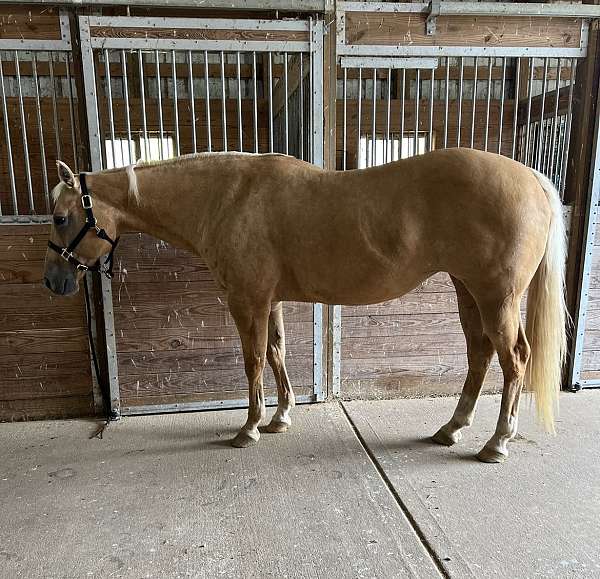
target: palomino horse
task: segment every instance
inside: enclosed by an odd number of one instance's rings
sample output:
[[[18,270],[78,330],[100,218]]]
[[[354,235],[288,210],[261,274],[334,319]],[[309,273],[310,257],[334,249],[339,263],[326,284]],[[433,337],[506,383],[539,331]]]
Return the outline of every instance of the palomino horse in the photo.
[[[265,416],[262,376],[267,359],[274,372],[278,388],[278,407],[266,431],[283,433],[289,426],[294,397],[287,374],[281,301],[321,302],[327,304],[371,304],[403,296],[436,272],[449,272],[457,292],[461,323],[466,337],[469,368],[463,391],[452,419],[433,436],[436,442],[450,446],[460,440],[462,428],[472,423],[475,406],[492,356],[497,351],[504,378],[502,402],[496,431],[477,456],[485,462],[501,462],[507,455],[507,442],[516,435],[519,398],[524,381],[535,392],[538,412],[545,427],[552,431],[565,348],[566,311],[564,299],[565,233],[559,196],[547,178],[519,163],[499,155],[467,149],[447,149],[372,168],[344,172],[326,171],[288,156],[231,153],[197,154],[157,163],[143,164],[75,176],[64,163],[58,162],[60,182],[54,190],[55,206],[51,243],[56,251],[48,251],[44,282],[53,292],[65,295],[75,292],[86,267],[98,267],[98,260],[122,232],[145,232],[202,256],[227,295],[230,311],[240,333],[249,388],[249,416],[232,444],[242,448],[259,441],[258,425]],[[526,330],[521,324],[520,301],[529,286]]]

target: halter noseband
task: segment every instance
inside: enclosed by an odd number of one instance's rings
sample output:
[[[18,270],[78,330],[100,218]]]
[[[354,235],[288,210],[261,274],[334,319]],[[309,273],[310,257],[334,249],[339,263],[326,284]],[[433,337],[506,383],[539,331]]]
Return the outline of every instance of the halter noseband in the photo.
[[[113,262],[114,252],[118,243],[119,239],[114,240],[110,238],[106,231],[97,225],[97,221],[93,214],[93,204],[91,196],[88,191],[85,180],[85,173],[80,173],[79,177],[81,188],[81,202],[86,215],[86,221],[79,232],[70,244],[66,247],[61,247],[49,240],[47,245],[64,259],[76,267],[77,271],[97,271],[103,274],[108,278],[112,278]],[[73,252],[86,235],[90,229],[94,229],[98,238],[106,241],[111,245],[111,249],[103,265],[98,262],[92,266],[88,266],[75,257]]]

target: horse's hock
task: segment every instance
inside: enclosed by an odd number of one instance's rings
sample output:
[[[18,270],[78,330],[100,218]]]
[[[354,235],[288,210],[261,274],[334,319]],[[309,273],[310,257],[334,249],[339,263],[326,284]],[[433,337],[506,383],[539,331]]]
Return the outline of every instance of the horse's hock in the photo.
[[[54,159],[63,159],[75,170],[97,170],[203,151],[281,152],[339,171],[362,168],[438,149],[463,146],[499,153],[539,170],[551,179],[574,215],[567,291],[576,324],[567,387],[594,386],[600,378],[596,307],[595,211],[597,188],[587,186],[594,173],[595,109],[596,58],[597,34],[590,22],[594,7],[548,5],[543,11],[520,13],[463,3],[462,15],[447,13],[428,19],[427,6],[338,4],[336,13],[323,14],[313,2],[308,13],[289,13],[191,10],[174,19],[157,9],[100,9],[90,17],[72,8],[0,6],[0,125],[0,291],[2,295],[0,339],[0,419],[9,420],[90,415],[102,412],[102,394],[92,375],[83,297],[52,298],[40,284],[53,203]],[[103,372],[109,381],[112,410],[127,414],[243,406],[247,399],[243,355],[225,298],[202,259],[146,235],[129,234],[121,239],[113,282],[93,280],[94,332]],[[448,274],[438,273],[401,299],[376,305],[333,307],[292,302],[284,305],[288,371],[299,402],[315,402],[327,397],[368,398],[458,393],[467,375],[466,351],[455,290]],[[488,391],[501,388],[501,369],[494,360],[484,385]],[[273,403],[276,387],[269,371],[265,394]]]

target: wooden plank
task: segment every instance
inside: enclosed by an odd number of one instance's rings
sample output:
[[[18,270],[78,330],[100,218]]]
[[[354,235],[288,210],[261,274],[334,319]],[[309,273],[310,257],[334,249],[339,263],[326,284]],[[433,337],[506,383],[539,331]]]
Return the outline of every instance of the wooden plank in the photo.
[[[119,380],[121,393],[124,398],[132,397],[167,396],[189,394],[193,398],[196,394],[205,392],[218,393],[211,399],[220,399],[221,392],[238,391],[243,393],[242,397],[247,397],[247,381],[243,367],[235,369],[221,369],[211,372],[156,372],[143,375],[122,375]],[[312,388],[313,377],[312,367],[308,368],[306,364],[297,365],[294,361],[287,366],[293,388],[303,386]],[[267,368],[264,375],[264,382],[267,387],[275,388],[275,382],[271,370]]]
[[[16,4],[10,5],[2,5],[2,11],[0,14],[0,39],[54,40],[61,40],[61,35],[58,6],[28,6]]]
[[[194,329],[176,328],[142,331],[129,328],[119,329],[116,336],[118,353],[146,351],[163,351],[197,349],[205,349],[217,346],[236,347],[240,342],[237,330],[234,326],[227,325],[218,327],[204,327],[198,330]],[[291,346],[312,343],[312,322],[296,322],[285,325],[286,335],[286,345]]]
[[[426,14],[383,12],[361,12],[345,12],[345,45],[388,45],[434,46],[539,47],[579,48],[581,36],[581,20],[577,18],[520,17],[486,16],[438,16],[436,23],[436,34],[431,36],[426,35]]]
[[[129,38],[183,40],[238,40],[246,42],[262,42],[267,41],[271,42],[286,41],[309,42],[309,31],[278,30],[238,29],[208,29],[190,28],[126,27],[113,28],[104,26],[91,26],[90,35],[97,38]]]
[[[385,338],[370,338],[344,337],[342,341],[342,359],[364,360],[365,365],[374,364],[385,364],[388,357],[421,355],[426,356],[437,356],[441,359],[449,355],[466,354],[466,343],[464,335],[457,333],[452,334],[420,335],[395,339]]]
[[[122,376],[151,374],[158,371],[170,373],[175,372],[204,372],[211,373],[231,369],[244,369],[244,361],[240,343],[229,347],[225,345],[203,349],[161,350],[119,353],[119,375]],[[286,363],[302,363],[312,368],[312,343],[293,346],[287,350]],[[0,368],[2,363],[0,358]]]
[[[0,283],[13,283],[17,284],[30,283],[42,283],[45,265],[44,261],[0,261]]]
[[[57,317],[57,327],[61,327],[59,315],[74,308],[81,309],[82,321],[83,319],[83,295],[79,293],[72,296],[58,296],[52,293],[40,283],[24,283],[22,284],[2,284],[0,287],[0,315],[13,313],[17,311],[22,311],[26,313],[53,311]]]
[[[0,374],[6,379],[39,379],[40,376],[61,378],[70,373],[80,372],[83,374],[91,372],[88,352],[74,352],[53,353],[55,352],[36,353],[4,354],[0,357]]]
[[[180,393],[152,394],[147,394],[141,391],[138,396],[126,396],[121,399],[123,406],[129,406],[135,413],[135,407],[140,406],[164,404],[177,404],[222,401],[240,400],[247,403],[248,395],[248,389],[244,388],[225,390],[221,389],[212,391],[209,386],[208,390],[189,393],[184,392]],[[264,391],[265,397],[277,398],[277,392],[274,384],[265,385]],[[312,394],[312,388],[308,387],[299,387],[294,389],[296,396]]]
[[[412,292],[399,299],[378,304],[362,306],[344,306],[344,316],[383,315],[422,314],[430,314],[453,313],[458,311],[458,307],[455,293],[432,293],[426,292],[420,293]]]
[[[88,396],[71,396],[48,398],[33,398],[25,400],[14,400],[8,401],[0,400],[0,422],[8,422],[23,421],[45,419],[60,419],[91,416],[95,415],[92,397]]]
[[[78,328],[58,329],[44,329],[0,331],[0,356],[7,354],[31,353],[68,352],[85,352],[88,348],[87,333],[83,326]]]
[[[346,307],[342,307],[342,341],[351,338],[396,338],[411,337],[424,335],[443,336],[454,334],[462,335],[462,329],[459,318],[458,313],[428,314],[415,314],[392,316],[384,315],[344,316]]]
[[[66,372],[61,376],[48,376],[41,374],[36,378],[16,379],[4,377],[0,391],[0,400],[7,401],[42,399],[47,400],[49,404],[52,398],[60,398],[72,396],[84,396],[91,397],[90,383],[91,379],[89,365],[86,370],[82,369]]]

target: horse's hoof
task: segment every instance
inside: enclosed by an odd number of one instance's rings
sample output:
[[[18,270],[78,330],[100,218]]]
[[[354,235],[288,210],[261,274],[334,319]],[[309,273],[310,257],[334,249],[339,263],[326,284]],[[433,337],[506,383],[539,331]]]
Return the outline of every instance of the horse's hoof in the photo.
[[[484,447],[476,456],[479,461],[486,463],[503,463],[507,458],[507,454],[491,448]]]
[[[451,434],[446,431],[444,426],[442,427],[431,437],[432,441],[438,444],[446,446],[451,446],[455,444],[461,440],[462,436],[461,432],[457,431]]]
[[[236,436],[231,442],[232,446],[238,448],[245,448],[253,445],[257,443],[260,436],[257,430],[256,433],[248,431],[242,430]]]
[[[287,431],[290,425],[291,424],[279,421],[272,420],[268,425],[264,427],[264,431],[268,433],[282,433]]]

